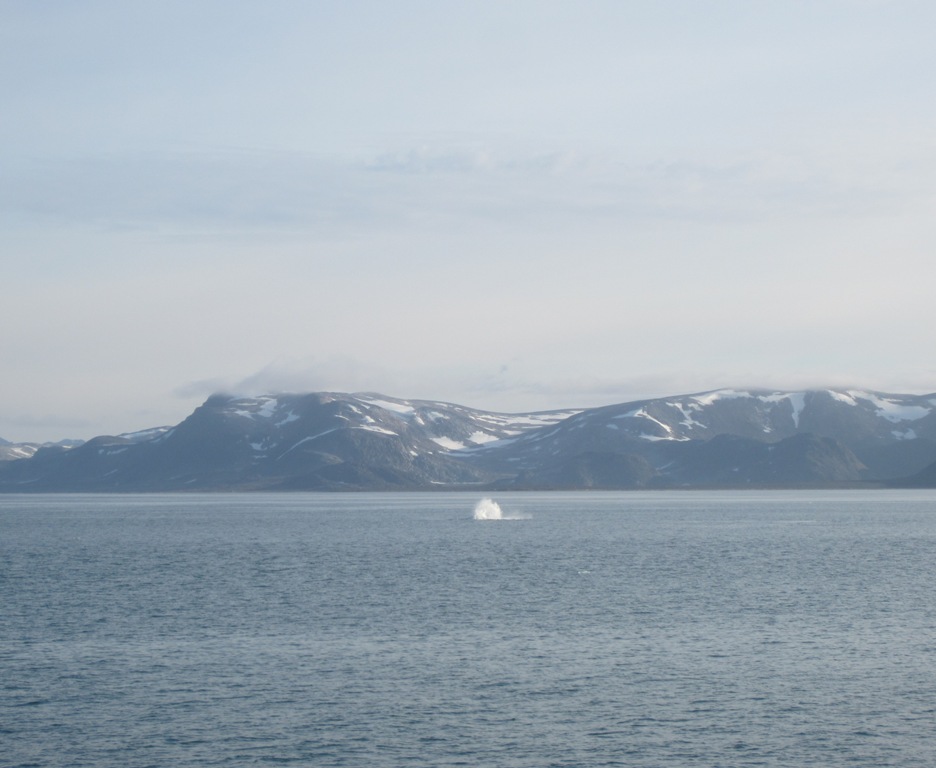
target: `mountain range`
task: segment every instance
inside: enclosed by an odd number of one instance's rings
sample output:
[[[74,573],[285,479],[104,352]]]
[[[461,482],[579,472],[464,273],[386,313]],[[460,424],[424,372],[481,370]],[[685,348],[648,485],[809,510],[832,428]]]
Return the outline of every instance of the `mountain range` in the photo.
[[[582,409],[514,414],[495,413],[444,402],[402,399],[369,393],[310,393],[241,397],[215,394],[178,425],[115,436],[100,436],[81,444],[0,444],[0,492],[105,491],[121,492],[262,490],[583,489],[905,486],[936,487],[936,395],[907,395],[855,390],[723,390]]]

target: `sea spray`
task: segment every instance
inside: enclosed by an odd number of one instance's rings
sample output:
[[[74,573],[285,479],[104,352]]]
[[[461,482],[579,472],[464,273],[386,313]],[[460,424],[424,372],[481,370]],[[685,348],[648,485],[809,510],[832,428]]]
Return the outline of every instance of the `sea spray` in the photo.
[[[474,506],[474,520],[499,520],[503,519],[503,513],[498,503],[489,498],[483,498]]]
[[[523,520],[530,519],[530,516],[525,514],[505,514],[498,503],[489,498],[483,498],[474,506],[474,520]]]

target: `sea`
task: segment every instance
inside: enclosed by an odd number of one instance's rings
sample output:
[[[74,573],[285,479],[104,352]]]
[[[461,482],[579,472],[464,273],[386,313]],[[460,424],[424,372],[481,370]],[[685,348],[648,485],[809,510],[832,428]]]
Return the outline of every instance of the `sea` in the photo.
[[[550,767],[936,766],[936,491],[832,491],[505,493],[487,499],[472,493],[117,495],[0,495],[0,767],[161,768],[167,766]]]

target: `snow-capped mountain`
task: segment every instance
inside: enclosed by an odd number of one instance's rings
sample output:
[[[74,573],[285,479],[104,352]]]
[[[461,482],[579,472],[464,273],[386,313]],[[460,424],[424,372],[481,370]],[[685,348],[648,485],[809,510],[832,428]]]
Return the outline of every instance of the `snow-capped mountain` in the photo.
[[[636,454],[647,458],[656,468],[676,472],[684,456],[692,453],[687,446],[725,435],[758,443],[775,444],[798,435],[809,434],[834,440],[849,450],[868,468],[867,476],[877,479],[911,474],[936,459],[936,396],[898,395],[864,391],[809,390],[796,392],[755,390],[722,390],[642,401],[585,410],[551,428],[523,436],[504,452],[518,467],[542,466],[543,457],[573,455],[589,451]]]
[[[563,425],[563,429],[580,429],[587,425],[600,424],[627,437],[649,442],[705,440],[720,434],[728,434],[771,442],[805,432],[833,432],[850,440],[879,439],[898,441],[936,435],[936,396],[892,395],[871,392],[822,390],[795,392],[720,390],[698,394],[670,397],[591,409],[582,412]]]
[[[253,397],[212,396],[179,425],[112,437],[99,437],[71,450],[38,450],[32,458],[0,464],[0,490],[364,489],[489,487],[516,488],[601,488],[719,486],[825,486],[887,481],[918,474],[936,461],[936,396],[898,395],[856,390],[769,391],[765,390],[720,390],[587,409],[519,414],[498,414],[442,402],[400,399],[376,394],[311,393]]]
[[[35,443],[13,443],[0,439],[0,461],[5,461],[28,458],[34,455],[41,446]]]
[[[488,445],[561,421],[576,411],[500,415],[443,402],[407,400],[371,394],[315,393],[254,397],[212,396],[179,425],[125,436],[94,438],[67,456],[40,451],[29,462],[12,462],[0,476],[0,488],[7,490],[53,489],[166,490],[240,488],[313,489],[410,488],[435,487],[487,482],[498,475],[460,459]]]
[[[52,443],[53,442],[39,443],[31,442],[13,443],[0,438],[0,462],[29,458],[33,457],[40,449],[58,448],[56,449],[66,450],[80,445],[83,442],[79,440],[64,440]]]

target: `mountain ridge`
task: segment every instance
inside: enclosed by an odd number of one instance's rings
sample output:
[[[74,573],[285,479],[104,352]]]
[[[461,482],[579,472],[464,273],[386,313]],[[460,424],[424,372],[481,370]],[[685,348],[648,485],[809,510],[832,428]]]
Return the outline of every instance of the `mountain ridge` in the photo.
[[[905,395],[857,389],[831,390],[722,389],[590,408],[503,414],[440,401],[405,399],[374,393],[313,392],[254,396],[212,395],[179,424],[115,436],[99,436],[79,446],[42,446],[31,455],[0,462],[0,491],[361,490],[504,488],[825,487],[927,484],[936,464],[936,395]]]

